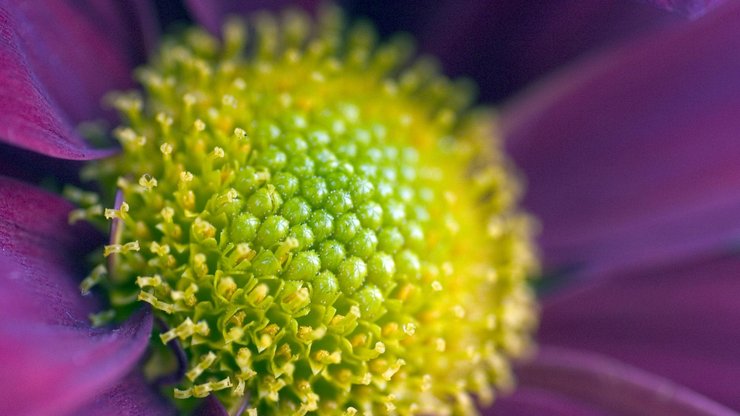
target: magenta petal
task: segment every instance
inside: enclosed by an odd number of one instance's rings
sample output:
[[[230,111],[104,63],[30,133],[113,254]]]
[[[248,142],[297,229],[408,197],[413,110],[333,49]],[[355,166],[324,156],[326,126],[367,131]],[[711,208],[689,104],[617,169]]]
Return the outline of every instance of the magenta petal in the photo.
[[[145,44],[151,43],[153,19],[149,13],[150,5],[142,1],[120,2],[111,0],[93,1],[66,1],[44,2],[39,0],[19,2],[0,0],[0,35],[4,41],[0,45],[0,140],[47,155],[67,159],[91,159],[107,156],[111,151],[92,149],[72,128],[78,122],[103,117],[101,98],[107,91],[133,87],[132,69],[143,61],[146,53]]]
[[[288,7],[299,7],[305,10],[314,10],[319,3],[319,0],[299,0],[295,1],[281,0],[185,0],[185,4],[197,22],[204,26],[213,33],[220,34],[222,25],[225,17],[231,14],[240,15],[244,15],[261,10],[279,10]]]
[[[90,403],[83,408],[75,411],[74,416],[107,416],[111,415],[126,416],[164,416],[177,414],[176,410],[161,396],[154,391],[140,372],[134,371],[123,379],[119,383],[100,394]]]
[[[121,327],[114,330],[106,329],[90,329],[88,322],[72,321],[56,324],[23,321],[23,317],[16,318],[11,311],[3,311],[5,319],[18,319],[12,324],[0,323],[0,355],[7,358],[2,365],[0,384],[4,396],[0,401],[0,414],[11,414],[57,415],[75,411],[81,405],[91,400],[124,377],[137,363],[147,345],[151,328],[151,316],[148,312],[135,315]]]
[[[188,358],[179,339],[176,338],[169,341],[167,345],[170,349],[177,363],[177,368],[171,373],[162,375],[158,379],[154,380],[154,384],[159,385],[163,385],[180,383],[185,376],[188,366]],[[170,330],[169,326],[159,317],[155,319],[155,323],[159,332],[164,333]]]
[[[0,294],[0,357],[4,357],[0,363],[0,414],[63,414],[90,400],[131,371],[146,348],[152,325],[151,313],[147,310],[136,314],[118,329],[92,329],[86,316],[95,310],[94,302],[81,296],[78,286],[80,271],[76,265],[94,238],[89,238],[90,229],[67,226],[67,214],[72,206],[59,197],[6,178],[0,178]]]
[[[574,67],[551,79],[506,109],[503,116],[505,131],[513,156],[527,177],[529,190],[524,204],[542,220],[544,230],[541,239],[548,267],[580,266],[593,273],[616,268],[655,264],[693,253],[715,249],[740,236],[740,176],[736,155],[740,153],[740,115],[740,53],[730,53],[740,50],[740,3],[733,2],[699,20],[678,26]]]
[[[80,170],[85,161],[73,161],[51,157],[32,151],[20,148],[0,141],[0,176],[9,177],[29,183],[36,184],[42,183],[48,187],[50,182],[59,187],[63,184],[80,184]]]
[[[728,256],[680,264],[641,273],[622,274],[612,279],[607,279],[576,292],[565,293],[544,300],[540,337],[544,344],[591,350],[609,356],[675,381],[734,409],[740,410],[740,398],[736,384],[740,378],[740,363],[738,359],[740,308],[738,297],[740,290],[740,257]]]
[[[695,18],[703,15],[710,10],[725,2],[722,0],[646,0],[646,1],[666,10],[684,15],[688,17]]]
[[[3,286],[0,296],[0,309],[19,317],[41,323],[62,324],[72,321],[87,321],[87,315],[97,307],[91,298],[81,298],[78,285],[84,271],[80,266],[85,253],[104,240],[90,227],[81,222],[73,227],[68,225],[68,213],[73,208],[72,204],[58,196],[46,192],[27,184],[0,176],[0,267],[0,282]]]
[[[559,416],[616,416],[588,403],[550,391],[526,386],[517,386],[513,395],[498,398],[493,407],[483,413],[487,416],[529,416],[536,415]]]
[[[545,409],[550,406],[560,414],[598,416],[650,415],[655,416],[738,416],[735,412],[672,382],[600,355],[573,350],[543,347],[533,362],[519,368],[518,375],[521,391],[495,405],[494,410],[513,410],[517,404],[529,405],[533,409]],[[533,399],[534,403],[524,403],[523,398]],[[512,414],[524,414],[520,411]]]
[[[577,58],[608,46],[621,43],[658,26],[673,23],[683,23],[685,19],[634,0],[566,0],[537,2],[510,0],[438,0],[429,2],[386,0],[359,0],[345,2],[351,14],[362,16],[368,15],[384,33],[409,30],[419,42],[421,50],[440,59],[447,75],[472,77],[480,87],[481,98],[486,101],[500,100],[545,74]]]
[[[229,416],[229,412],[223,405],[215,395],[211,394],[201,401],[200,405],[196,408],[192,414],[192,416]],[[238,408],[234,411],[233,415],[243,415],[249,404],[248,395],[245,395],[242,399]]]
[[[193,413],[193,416],[229,416],[228,412],[218,399],[213,395],[211,394],[201,401],[200,405],[196,409]]]

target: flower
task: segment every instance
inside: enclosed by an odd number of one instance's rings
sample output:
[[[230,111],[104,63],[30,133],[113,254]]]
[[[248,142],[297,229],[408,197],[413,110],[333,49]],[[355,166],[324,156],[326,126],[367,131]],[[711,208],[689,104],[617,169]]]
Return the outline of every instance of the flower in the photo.
[[[726,407],[740,408],[730,382],[739,375],[732,352],[737,336],[732,330],[738,309],[732,304],[733,272],[737,265],[728,252],[734,235],[733,179],[732,149],[740,61],[725,52],[737,47],[737,5],[727,5],[696,22],[672,26],[651,37],[576,67],[507,108],[504,119],[514,155],[530,179],[529,207],[544,220],[543,244],[547,265],[569,279],[586,282],[555,293],[544,303],[542,354],[522,370],[520,388],[511,398],[499,400],[500,409],[528,414],[544,410],[595,415],[595,407],[630,414],[649,406],[657,414],[734,414]],[[0,264],[2,268],[0,347],[4,357],[0,402],[2,413],[92,413],[167,414],[169,408],[147,387],[134,365],[144,350],[151,328],[151,315],[144,310],[113,332],[91,329],[85,316],[96,307],[79,297],[76,285],[80,271],[77,257],[96,241],[95,232],[80,225],[70,229],[65,223],[71,204],[13,178],[0,178]],[[67,159],[86,159],[105,156],[76,137],[70,125],[98,114],[97,101],[104,91],[127,87],[129,71],[148,38],[122,21],[150,28],[142,3],[77,10],[63,2],[43,8],[4,2],[0,4],[0,30],[6,42],[0,50],[2,123],[0,136],[5,142],[48,156]],[[99,48],[96,62],[61,46],[69,43]],[[32,179],[35,173],[6,161],[0,172]],[[4,160],[37,158],[4,146],[0,155]],[[653,371],[650,376],[604,355]],[[58,19],[74,30],[56,33]],[[681,193],[670,187],[674,180],[684,185]],[[676,387],[680,382],[707,397]],[[195,2],[194,10],[215,11]],[[584,354],[574,349],[594,351],[602,355]],[[102,67],[107,74],[104,80],[97,76]],[[205,406],[219,407],[209,398]]]
[[[87,165],[82,173],[100,185],[102,198],[112,204],[112,190],[117,190],[119,203],[103,211],[115,230],[92,272],[80,285],[86,291],[100,281],[112,308],[95,318],[125,316],[139,300],[152,305],[156,317],[170,327],[159,336],[163,343],[179,342],[191,363],[173,393],[179,407],[211,394],[234,412],[249,397],[249,409],[264,415],[346,412],[474,413],[470,393],[490,402],[492,387],[510,384],[508,360],[526,353],[534,323],[533,293],[525,281],[533,266],[529,218],[517,211],[517,187],[491,130],[492,120],[488,114],[466,110],[469,100],[463,87],[438,75],[424,59],[401,66],[409,48],[401,39],[374,47],[373,33],[365,26],[350,27],[343,41],[341,17],[335,8],[321,8],[315,21],[294,9],[278,16],[255,15],[247,44],[245,24],[231,19],[223,26],[223,43],[197,28],[165,41],[151,63],[136,70],[144,93],[118,93],[111,98],[123,121],[112,133],[121,142],[121,154]],[[74,217],[101,212],[99,204],[82,202]],[[167,362],[155,353],[146,368],[166,367]]]

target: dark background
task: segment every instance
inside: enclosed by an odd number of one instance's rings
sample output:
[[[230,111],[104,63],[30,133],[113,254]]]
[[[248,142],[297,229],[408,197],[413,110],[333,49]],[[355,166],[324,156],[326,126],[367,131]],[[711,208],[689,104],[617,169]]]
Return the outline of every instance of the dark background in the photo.
[[[637,0],[437,0],[430,1],[409,0],[337,0],[351,20],[369,19],[383,37],[400,31],[411,33],[417,41],[420,51],[438,57],[446,74],[453,77],[463,76],[472,78],[479,87],[479,100],[488,103],[499,103],[538,79],[583,56],[640,35],[643,31],[679,19]],[[192,21],[181,0],[155,0],[163,28],[175,23]]]

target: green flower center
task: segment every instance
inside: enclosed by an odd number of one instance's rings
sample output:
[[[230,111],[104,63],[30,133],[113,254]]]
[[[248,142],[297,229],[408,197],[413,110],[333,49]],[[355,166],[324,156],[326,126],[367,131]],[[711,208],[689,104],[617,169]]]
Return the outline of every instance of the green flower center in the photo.
[[[250,27],[233,21],[225,26],[222,43],[197,28],[165,43],[150,65],[136,71],[145,93],[120,94],[113,100],[126,123],[114,131],[124,150],[119,156],[89,165],[85,173],[108,189],[119,190],[123,201],[103,214],[115,223],[113,242],[104,248],[105,259],[83,283],[84,291],[99,283],[108,293],[112,310],[96,318],[122,317],[145,301],[170,328],[153,341],[150,369],[166,369],[170,364],[160,351],[165,343],[180,341],[190,361],[185,379],[171,393],[185,409],[198,398],[213,394],[234,410],[247,398],[252,412],[262,415],[345,414],[475,414],[472,395],[486,403],[492,401],[494,385],[504,389],[511,384],[509,359],[526,353],[535,319],[533,296],[525,280],[536,264],[530,244],[530,220],[517,209],[518,185],[496,139],[493,120],[487,111],[471,109],[467,89],[439,75],[428,60],[408,61],[413,49],[402,39],[376,46],[373,31],[364,24],[346,30],[337,11],[326,11],[315,24],[294,10],[279,17],[262,15]]]

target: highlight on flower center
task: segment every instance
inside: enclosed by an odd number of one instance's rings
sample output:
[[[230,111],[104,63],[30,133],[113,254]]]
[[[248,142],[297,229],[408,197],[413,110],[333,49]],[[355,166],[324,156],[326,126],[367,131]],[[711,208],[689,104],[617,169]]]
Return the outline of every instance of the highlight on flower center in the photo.
[[[497,140],[491,112],[470,108],[471,98],[464,85],[445,79],[427,59],[412,60],[413,49],[403,37],[378,46],[372,29],[362,24],[346,29],[338,10],[327,9],[315,24],[299,11],[257,17],[250,26],[234,20],[225,25],[222,42],[195,28],[165,42],[151,64],[136,72],[144,91],[119,94],[113,100],[125,123],[114,131],[123,148],[119,156],[89,165],[83,175],[97,181],[109,206],[103,213],[113,223],[111,241],[100,254],[99,264],[81,286],[87,292],[97,285],[108,295],[111,309],[93,317],[98,321],[123,318],[144,301],[169,328],[153,339],[147,369],[153,374],[173,367],[164,344],[180,342],[190,363],[184,378],[170,394],[186,410],[198,399],[214,393],[232,411],[247,402],[250,414],[475,414],[474,398],[490,404],[496,391],[511,387],[510,360],[527,353],[536,319],[534,300],[526,279],[536,266],[530,241],[531,221],[517,207],[519,186]],[[102,208],[94,204],[74,212],[75,217],[91,216]]]

